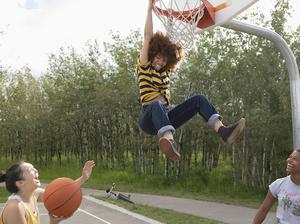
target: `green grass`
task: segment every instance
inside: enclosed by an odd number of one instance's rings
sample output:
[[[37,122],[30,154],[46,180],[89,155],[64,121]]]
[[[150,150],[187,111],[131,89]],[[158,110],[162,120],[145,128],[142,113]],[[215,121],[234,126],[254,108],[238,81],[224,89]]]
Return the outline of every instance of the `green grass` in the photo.
[[[222,222],[215,221],[202,218],[195,216],[182,213],[179,213],[172,210],[152,207],[138,204],[129,204],[129,203],[114,199],[109,199],[101,197],[95,197],[97,198],[104,201],[117,205],[135,213],[137,213],[164,223],[169,224],[187,224],[185,223],[192,224],[222,224]]]

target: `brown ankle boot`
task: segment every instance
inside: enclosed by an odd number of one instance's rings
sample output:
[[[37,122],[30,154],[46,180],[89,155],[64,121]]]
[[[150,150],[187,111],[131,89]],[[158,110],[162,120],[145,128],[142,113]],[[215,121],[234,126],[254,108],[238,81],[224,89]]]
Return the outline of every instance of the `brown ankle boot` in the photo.
[[[176,149],[176,144],[174,140],[173,139],[169,139],[164,137],[161,137],[159,140],[159,146],[162,153],[165,154],[167,158],[171,160],[176,161],[180,160],[180,155]]]
[[[232,144],[240,135],[240,134],[243,130],[245,126],[245,118],[241,118],[238,122],[230,126],[221,126],[218,131],[219,136],[220,136],[223,143],[228,144]]]

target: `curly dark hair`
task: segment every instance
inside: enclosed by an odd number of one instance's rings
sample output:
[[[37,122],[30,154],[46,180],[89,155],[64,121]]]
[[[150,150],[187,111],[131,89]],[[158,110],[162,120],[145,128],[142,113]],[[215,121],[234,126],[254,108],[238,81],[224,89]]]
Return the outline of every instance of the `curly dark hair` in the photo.
[[[148,55],[148,60],[152,62],[155,56],[159,54],[163,55],[162,56],[167,58],[167,63],[165,67],[170,70],[175,70],[176,66],[184,57],[185,56],[183,48],[178,44],[173,43],[170,39],[169,36],[165,35],[161,32],[156,32],[153,36],[150,41]]]

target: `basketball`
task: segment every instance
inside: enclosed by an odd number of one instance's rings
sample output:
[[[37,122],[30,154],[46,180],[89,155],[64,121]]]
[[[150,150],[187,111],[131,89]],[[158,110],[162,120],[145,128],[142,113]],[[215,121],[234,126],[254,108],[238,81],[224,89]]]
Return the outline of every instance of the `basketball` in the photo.
[[[76,182],[70,178],[65,177],[61,177],[54,180],[48,184],[45,190],[44,195],[44,205],[47,210],[51,214],[61,217],[61,216],[66,217],[72,216],[72,215],[79,207],[81,203],[82,199],[82,194],[79,183]]]

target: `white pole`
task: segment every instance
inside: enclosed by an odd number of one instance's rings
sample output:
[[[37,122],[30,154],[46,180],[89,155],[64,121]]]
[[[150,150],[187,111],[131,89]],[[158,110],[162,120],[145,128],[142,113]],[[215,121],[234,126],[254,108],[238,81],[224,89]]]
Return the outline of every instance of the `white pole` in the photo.
[[[296,60],[294,55],[290,48],[284,39],[277,33],[269,29],[250,24],[244,23],[233,20],[221,26],[227,28],[234,30],[266,38],[275,44],[275,45],[281,53],[286,63],[289,75],[290,85],[291,102],[293,134],[293,143],[294,149],[300,149],[300,85],[299,72]]]

